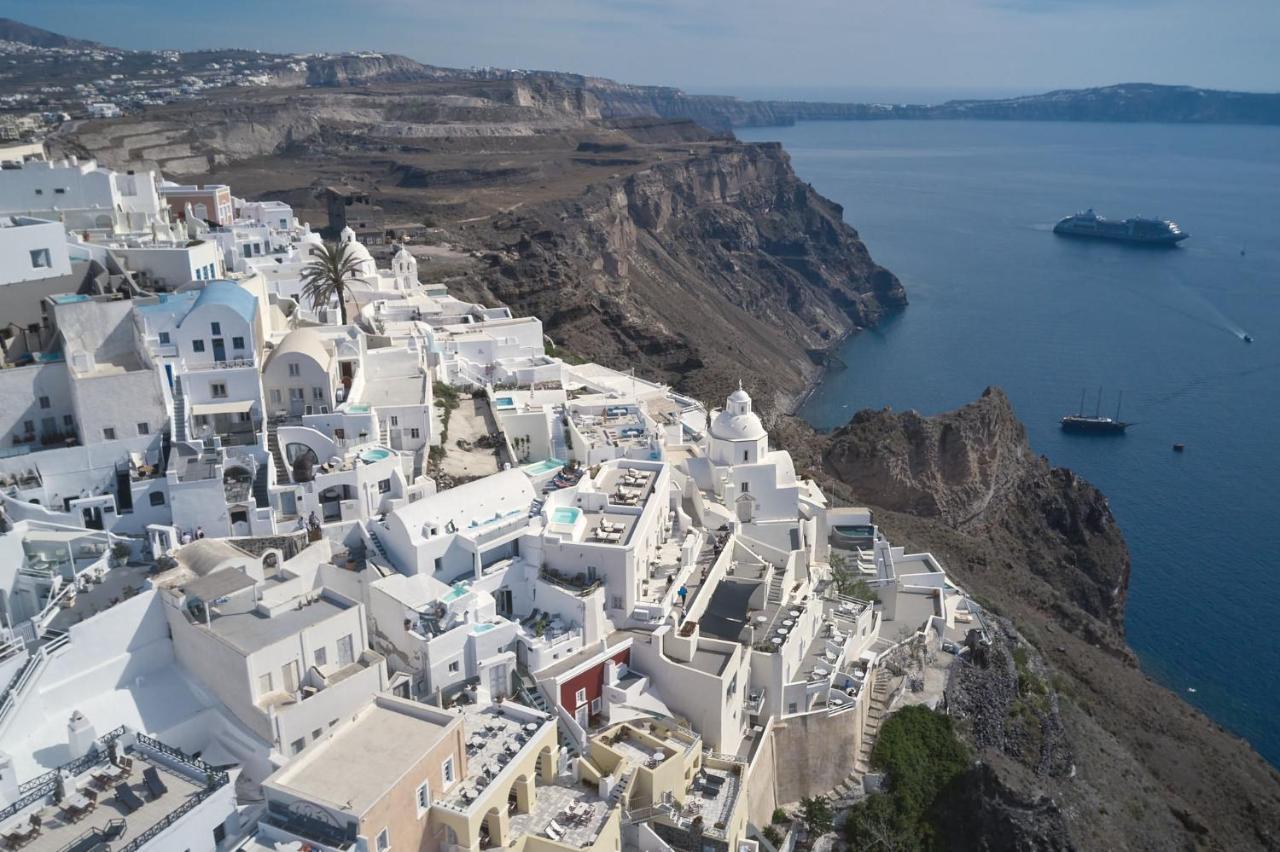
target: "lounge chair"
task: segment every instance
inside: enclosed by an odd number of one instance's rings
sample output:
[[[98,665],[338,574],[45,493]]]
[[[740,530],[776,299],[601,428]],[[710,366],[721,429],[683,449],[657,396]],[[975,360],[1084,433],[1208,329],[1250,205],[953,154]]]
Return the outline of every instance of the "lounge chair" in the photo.
[[[159,774],[155,767],[149,767],[144,770],[143,775],[144,782],[153,800],[161,798],[168,791]]]
[[[115,788],[115,798],[120,805],[125,809],[126,813],[131,813],[143,807],[144,803],[140,797],[135,793],[127,783],[122,783]]]
[[[564,836],[565,830],[553,819],[547,826],[545,830],[546,836],[553,840],[558,841]]]

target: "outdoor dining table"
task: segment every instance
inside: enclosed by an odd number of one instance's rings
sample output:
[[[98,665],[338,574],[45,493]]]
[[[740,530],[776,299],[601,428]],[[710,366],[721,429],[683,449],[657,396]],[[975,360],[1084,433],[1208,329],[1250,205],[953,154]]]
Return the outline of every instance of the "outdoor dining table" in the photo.
[[[537,723],[531,722],[524,725],[524,730],[529,733],[535,733],[538,729]]]
[[[28,821],[25,820],[21,822],[9,825],[0,830],[0,836],[7,840],[11,840],[23,841],[32,835],[38,829]]]

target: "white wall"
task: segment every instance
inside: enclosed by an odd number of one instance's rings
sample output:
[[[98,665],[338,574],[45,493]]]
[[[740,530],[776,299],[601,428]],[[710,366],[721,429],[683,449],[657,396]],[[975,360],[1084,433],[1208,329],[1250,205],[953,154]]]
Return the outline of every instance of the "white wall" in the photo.
[[[0,285],[66,275],[70,274],[71,266],[67,249],[65,232],[61,223],[33,219],[19,218],[17,224],[10,224],[7,217],[0,229]],[[37,266],[32,251],[47,253],[47,258],[41,257],[41,263],[47,261],[47,265]]]

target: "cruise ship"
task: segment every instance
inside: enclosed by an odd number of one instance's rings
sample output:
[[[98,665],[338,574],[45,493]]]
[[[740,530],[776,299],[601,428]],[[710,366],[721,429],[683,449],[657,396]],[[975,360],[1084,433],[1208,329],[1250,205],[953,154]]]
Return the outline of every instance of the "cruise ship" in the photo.
[[[1153,219],[1138,217],[1117,221],[1098,216],[1092,208],[1062,219],[1054,227],[1054,233],[1067,236],[1097,238],[1149,245],[1174,246],[1189,236],[1174,222],[1167,219]]]

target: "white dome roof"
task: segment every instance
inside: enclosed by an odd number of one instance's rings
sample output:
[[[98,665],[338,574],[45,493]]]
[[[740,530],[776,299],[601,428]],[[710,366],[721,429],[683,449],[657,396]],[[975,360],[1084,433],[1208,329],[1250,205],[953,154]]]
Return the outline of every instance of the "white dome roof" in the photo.
[[[720,412],[713,421],[711,427],[711,432],[714,437],[722,440],[735,441],[753,441],[766,437],[766,432],[760,419],[754,412],[735,414],[727,409]]]
[[[749,405],[752,401],[748,393],[739,385],[739,388],[728,397],[728,402],[733,403],[741,403]]]
[[[351,226],[345,226],[340,233],[340,242],[355,242],[356,240],[354,230],[349,227]]]

